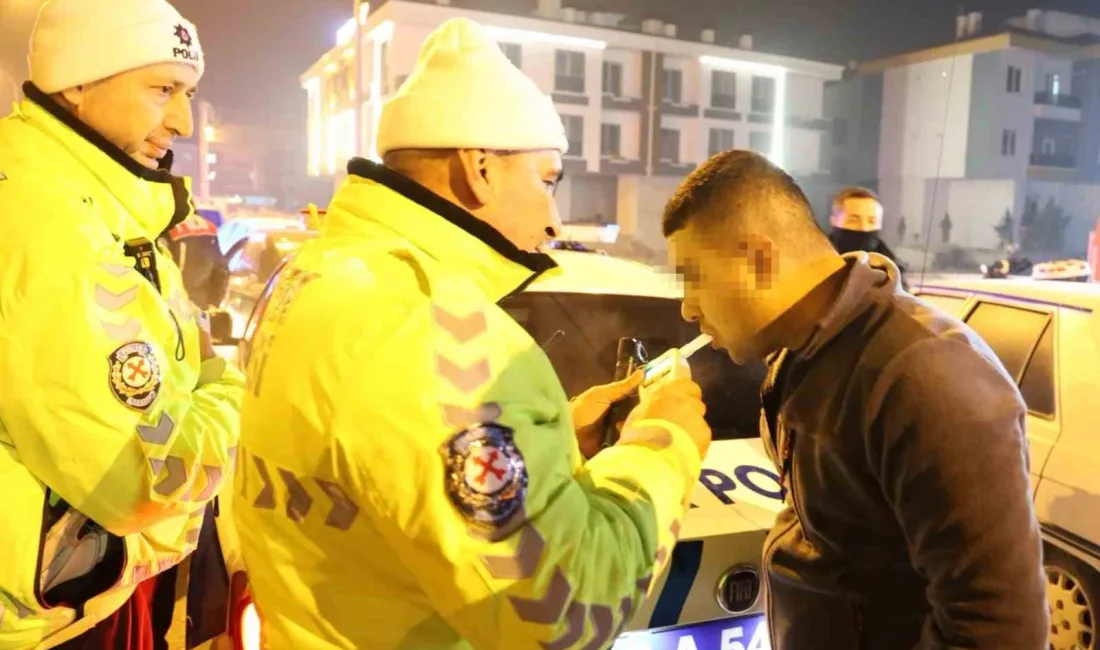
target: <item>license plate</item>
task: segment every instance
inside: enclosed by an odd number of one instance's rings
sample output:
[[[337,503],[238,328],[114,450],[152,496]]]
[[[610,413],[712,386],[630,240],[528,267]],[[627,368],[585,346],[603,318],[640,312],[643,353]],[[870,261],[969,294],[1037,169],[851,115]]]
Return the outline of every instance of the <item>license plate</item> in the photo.
[[[735,619],[728,619],[693,625],[659,630],[628,633],[619,638],[611,650],[771,650],[767,623],[764,615],[754,615]]]

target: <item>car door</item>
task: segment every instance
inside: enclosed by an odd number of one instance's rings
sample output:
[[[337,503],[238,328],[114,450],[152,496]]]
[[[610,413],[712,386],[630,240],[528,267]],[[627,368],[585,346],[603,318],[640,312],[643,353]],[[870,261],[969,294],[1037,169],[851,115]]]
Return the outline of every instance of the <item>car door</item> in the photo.
[[[1055,306],[1012,301],[980,296],[966,318],[967,324],[987,342],[1019,387],[1028,409],[1027,428],[1032,493],[1034,497],[1040,485],[1044,469],[1061,432],[1055,379],[1057,375],[1058,312]]]
[[[263,286],[260,276],[261,258],[267,244],[267,236],[262,234],[239,241],[230,248],[227,254],[227,264],[230,276],[225,306],[233,321],[233,337],[240,337]]]
[[[1060,399],[1056,401],[1059,420],[1065,424],[1044,469],[1042,481],[1036,497],[1036,512],[1047,535],[1083,553],[1100,571],[1100,482],[1100,433],[1097,398],[1100,393],[1100,333],[1100,317],[1089,311],[1063,307],[1055,344],[1054,365],[1055,383]]]

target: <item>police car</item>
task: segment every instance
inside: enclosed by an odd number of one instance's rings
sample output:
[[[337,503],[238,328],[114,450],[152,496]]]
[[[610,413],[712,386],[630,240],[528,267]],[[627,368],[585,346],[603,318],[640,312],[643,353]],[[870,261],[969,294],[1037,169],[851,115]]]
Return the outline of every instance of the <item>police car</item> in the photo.
[[[928,282],[914,292],[925,300],[965,321],[986,340],[1018,385],[1029,411],[1027,418],[1031,479],[1035,510],[1043,530],[1048,593],[1052,616],[1050,650],[1096,650],[1100,644],[1100,450],[1100,286],[1088,283],[1046,280],[1051,274],[1065,274],[1066,269],[1052,268],[1031,278],[991,280],[977,279]]]
[[[650,599],[637,611],[625,635],[613,646],[618,650],[656,650],[684,648],[725,650],[768,649],[767,626],[763,623],[760,569],[763,542],[782,504],[783,491],[759,440],[759,390],[766,368],[736,366],[724,352],[707,347],[690,358],[693,376],[701,384],[714,437],[682,528],[681,541],[674,550],[668,570],[658,580]],[[699,336],[698,326],[685,322],[679,314],[682,291],[673,277],[642,264],[599,254],[558,249],[551,253],[562,269],[533,282],[524,292],[506,298],[501,304],[543,347],[570,397],[614,377],[620,338],[629,337],[640,341],[652,359]]]

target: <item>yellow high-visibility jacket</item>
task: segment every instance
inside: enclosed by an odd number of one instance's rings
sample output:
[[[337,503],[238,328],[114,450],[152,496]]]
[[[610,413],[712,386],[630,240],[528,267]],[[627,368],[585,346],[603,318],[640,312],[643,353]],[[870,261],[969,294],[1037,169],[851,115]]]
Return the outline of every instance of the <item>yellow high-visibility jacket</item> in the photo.
[[[124,603],[137,583],[175,565],[195,548],[206,507],[230,475],[237,441],[243,375],[220,360],[200,362],[198,325],[185,296],[179,270],[159,248],[149,246],[160,288],[136,269],[135,257],[125,255],[124,245],[137,238],[153,243],[169,224],[191,210],[184,179],[145,169],[31,87],[31,97],[0,123],[0,529],[0,650],[52,647],[89,629]],[[105,589],[84,603],[54,602],[48,589],[85,570],[106,547]],[[96,540],[74,552],[74,544]]]
[[[264,303],[248,363],[234,514],[263,629],[265,648],[333,648],[601,648],[609,646],[675,545],[687,498],[700,469],[700,454],[686,431],[657,419],[636,423],[635,444],[618,444],[585,462],[579,453],[566,394],[541,348],[496,303],[555,266],[548,256],[521,252],[485,224],[397,172],[357,159],[331,205],[321,238],[306,244],[281,272]]]

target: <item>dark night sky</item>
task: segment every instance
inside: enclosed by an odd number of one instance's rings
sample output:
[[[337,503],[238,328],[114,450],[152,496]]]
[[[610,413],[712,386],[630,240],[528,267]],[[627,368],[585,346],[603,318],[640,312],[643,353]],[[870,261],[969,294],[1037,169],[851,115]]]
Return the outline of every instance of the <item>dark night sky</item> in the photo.
[[[943,42],[952,38],[960,0],[565,0],[562,4],[588,10],[620,11],[635,16],[650,16],[679,24],[682,36],[697,33],[704,26],[717,27],[719,42],[735,42],[741,32],[755,33],[757,49],[842,63],[852,59],[868,59]],[[333,43],[335,31],[351,13],[352,0],[174,0],[174,4],[197,25],[207,54],[208,68],[201,93],[232,120],[299,128],[304,121],[305,101],[297,77]],[[985,28],[990,30],[1010,16],[1021,14],[1034,7],[1100,15],[1100,2],[1093,0],[969,0],[966,11],[983,11]],[[29,20],[12,20],[4,5],[29,0],[0,0],[0,49],[0,64],[13,69],[25,54],[20,44],[26,42]],[[454,0],[454,5],[532,11],[537,0]]]
[[[735,41],[740,32],[754,32],[757,49],[843,63],[851,59],[868,59],[943,42],[952,38],[959,0],[572,0],[562,4],[590,10],[616,11],[677,22],[683,35],[697,33],[704,25],[717,27],[719,40]],[[352,0],[174,0],[177,7],[198,25],[210,67],[203,84],[204,94],[217,106],[254,116],[252,120],[301,125],[306,104],[297,77],[332,44],[336,30],[351,13]],[[1092,0],[974,0],[964,9],[985,12],[984,23],[987,29],[1031,8],[1059,9],[1074,12],[1100,14],[1100,2]],[[533,10],[536,0],[454,0],[454,6],[477,6]]]

